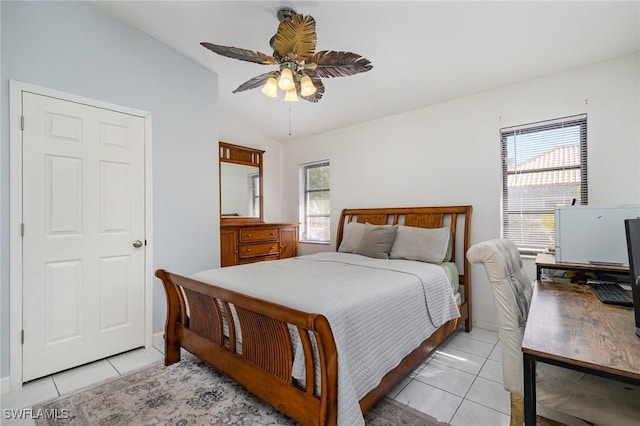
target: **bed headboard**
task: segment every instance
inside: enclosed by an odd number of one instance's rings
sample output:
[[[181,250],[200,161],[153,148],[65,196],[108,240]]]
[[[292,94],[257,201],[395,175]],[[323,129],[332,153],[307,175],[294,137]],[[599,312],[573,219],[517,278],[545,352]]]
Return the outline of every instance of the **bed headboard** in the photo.
[[[338,226],[336,242],[336,250],[340,247],[346,223],[353,221],[378,225],[388,224],[393,225],[401,224],[407,226],[427,228],[439,228],[445,226],[450,227],[453,244],[452,258],[456,263],[460,272],[460,284],[464,286],[465,300],[470,301],[470,265],[465,255],[470,246],[470,225],[472,206],[466,206],[403,207],[399,208],[380,208],[346,209],[342,210]]]

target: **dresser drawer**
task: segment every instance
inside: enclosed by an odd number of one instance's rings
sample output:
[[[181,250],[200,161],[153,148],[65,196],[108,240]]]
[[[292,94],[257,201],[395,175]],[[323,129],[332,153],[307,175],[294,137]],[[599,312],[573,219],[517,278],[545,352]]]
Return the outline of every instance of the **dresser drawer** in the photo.
[[[245,264],[261,262],[266,261],[277,260],[280,258],[276,255],[271,255],[267,256],[251,257],[246,258],[242,258],[240,259],[238,264]]]
[[[276,242],[267,242],[265,243],[261,243],[245,245],[239,245],[239,257],[244,258],[257,256],[274,255],[279,255],[279,244]]]
[[[297,256],[298,246],[298,224],[290,223],[256,223],[235,225],[228,224],[221,225],[220,239],[221,261],[221,266],[228,266],[288,258]]]
[[[240,229],[240,242],[247,242],[269,240],[277,240],[279,237],[279,232],[278,228],[256,228],[252,229]]]

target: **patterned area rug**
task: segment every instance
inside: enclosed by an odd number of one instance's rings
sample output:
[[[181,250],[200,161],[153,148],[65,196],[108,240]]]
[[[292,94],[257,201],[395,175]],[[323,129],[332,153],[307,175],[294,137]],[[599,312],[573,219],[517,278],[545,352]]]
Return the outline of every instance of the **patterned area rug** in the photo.
[[[138,371],[91,386],[33,407],[35,413],[44,413],[35,423],[40,426],[78,425],[87,426],[113,426],[130,425],[141,426],[172,425],[178,426],[197,425],[227,425],[248,426],[271,425],[295,425],[296,423],[257,398],[223,375],[188,353],[182,357],[182,361],[167,367],[160,362]],[[366,414],[365,418],[367,426],[447,426],[433,418],[391,399],[385,398]]]

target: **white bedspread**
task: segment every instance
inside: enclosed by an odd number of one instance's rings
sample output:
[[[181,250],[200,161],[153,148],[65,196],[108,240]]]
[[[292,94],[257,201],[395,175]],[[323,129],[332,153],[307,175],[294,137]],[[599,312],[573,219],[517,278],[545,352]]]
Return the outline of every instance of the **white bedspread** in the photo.
[[[338,354],[338,425],[365,425],[358,401],[379,383],[382,377],[445,322],[459,316],[454,296],[443,269],[436,265],[421,262],[396,259],[381,260],[348,253],[326,252],[308,256],[205,271],[195,274],[194,278],[308,312],[324,314],[329,321],[335,338]],[[303,359],[298,359],[302,351],[297,349],[293,375],[299,379],[304,378]]]

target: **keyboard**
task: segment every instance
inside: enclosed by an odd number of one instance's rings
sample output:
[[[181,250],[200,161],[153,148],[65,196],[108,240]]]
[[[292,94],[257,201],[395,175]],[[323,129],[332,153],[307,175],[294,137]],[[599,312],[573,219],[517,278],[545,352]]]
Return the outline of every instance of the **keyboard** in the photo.
[[[593,291],[602,303],[613,304],[627,306],[633,306],[633,300],[620,285],[613,283],[599,283],[597,284],[591,283],[590,286]]]

